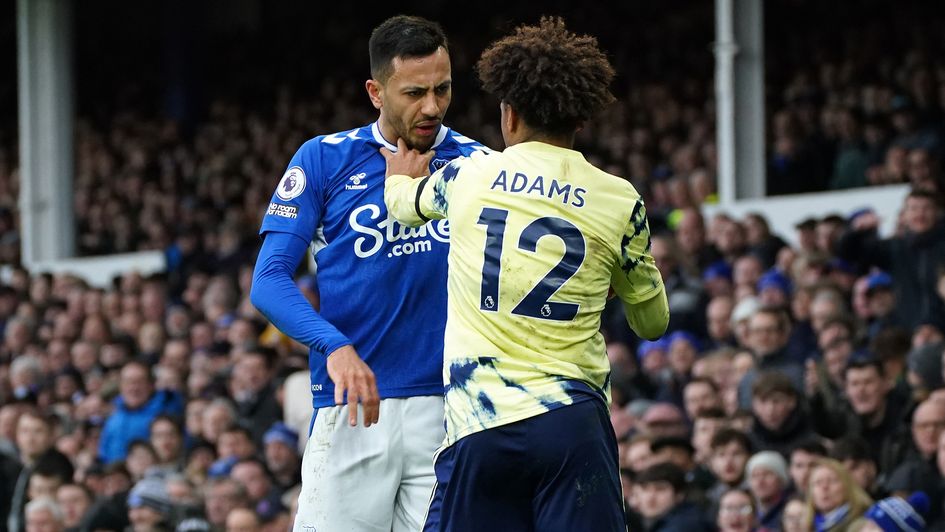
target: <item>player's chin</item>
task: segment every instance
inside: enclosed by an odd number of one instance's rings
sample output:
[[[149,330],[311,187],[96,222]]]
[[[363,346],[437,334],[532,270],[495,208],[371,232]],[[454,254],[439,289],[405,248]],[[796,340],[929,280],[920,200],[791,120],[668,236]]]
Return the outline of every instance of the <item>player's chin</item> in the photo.
[[[434,139],[433,137],[428,137],[424,135],[411,135],[408,141],[410,148],[415,149],[421,152],[424,152],[428,150],[432,147]]]

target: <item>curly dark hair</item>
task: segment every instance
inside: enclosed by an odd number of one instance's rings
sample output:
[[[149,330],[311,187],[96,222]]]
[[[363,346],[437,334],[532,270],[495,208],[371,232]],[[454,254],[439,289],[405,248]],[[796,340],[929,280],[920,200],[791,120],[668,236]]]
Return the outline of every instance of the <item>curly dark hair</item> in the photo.
[[[483,88],[513,107],[530,127],[554,134],[572,134],[579,125],[615,100],[608,88],[614,76],[614,71],[605,55],[598,47],[597,39],[586,35],[580,36],[568,31],[561,17],[542,17],[538,25],[524,25],[517,28],[514,33],[495,42],[484,52],[476,67]]]

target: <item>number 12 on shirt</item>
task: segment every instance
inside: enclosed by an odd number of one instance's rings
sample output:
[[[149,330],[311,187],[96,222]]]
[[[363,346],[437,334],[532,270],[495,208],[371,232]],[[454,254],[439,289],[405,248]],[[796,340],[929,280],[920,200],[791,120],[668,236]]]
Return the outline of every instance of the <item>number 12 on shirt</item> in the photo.
[[[545,236],[556,236],[563,241],[565,248],[562,258],[532,289],[512,310],[513,314],[548,320],[567,321],[574,320],[580,304],[550,301],[555,292],[576,273],[584,260],[586,249],[585,238],[578,228],[569,221],[556,217],[541,217],[529,223],[521,233],[518,243],[518,248],[531,253],[537,252],[538,241]],[[482,273],[480,307],[481,311],[496,312],[499,306],[501,259],[506,229],[506,222],[509,212],[503,209],[484,207],[477,223],[486,227],[486,235]]]

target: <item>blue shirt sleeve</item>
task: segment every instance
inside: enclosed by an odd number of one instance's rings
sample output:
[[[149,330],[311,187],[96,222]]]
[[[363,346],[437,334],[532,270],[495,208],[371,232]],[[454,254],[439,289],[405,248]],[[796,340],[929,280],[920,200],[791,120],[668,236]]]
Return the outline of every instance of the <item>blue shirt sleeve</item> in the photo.
[[[309,242],[315,234],[323,213],[324,199],[323,184],[326,178],[322,170],[322,143],[316,138],[304,143],[292,158],[285,173],[278,183],[263,218],[260,233],[275,232],[291,233]]]
[[[318,314],[294,283],[293,273],[307,250],[308,243],[294,233],[267,231],[255,267],[250,297],[253,304],[282,332],[326,356],[338,348],[352,344],[350,340]]]

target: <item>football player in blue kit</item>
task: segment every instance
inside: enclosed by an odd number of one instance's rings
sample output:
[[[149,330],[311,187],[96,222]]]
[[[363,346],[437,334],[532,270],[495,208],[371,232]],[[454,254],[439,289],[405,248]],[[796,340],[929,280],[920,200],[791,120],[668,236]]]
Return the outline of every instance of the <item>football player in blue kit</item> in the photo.
[[[277,328],[310,348],[311,387],[315,416],[302,463],[302,487],[294,530],[312,532],[384,532],[415,531],[420,529],[435,479],[432,456],[444,438],[442,373],[449,229],[443,220],[416,227],[402,226],[389,216],[384,202],[385,158],[378,152],[382,146],[396,152],[398,140],[421,152],[433,151],[430,172],[453,159],[487,149],[441,123],[451,99],[451,69],[446,38],[438,24],[418,17],[396,16],[377,26],[370,38],[371,79],[365,83],[369,98],[380,114],[376,122],[356,129],[316,137],[301,145],[276,188],[259,231],[264,239],[254,273],[251,301]],[[293,283],[293,274],[308,248],[314,255],[321,306],[314,310]]]

